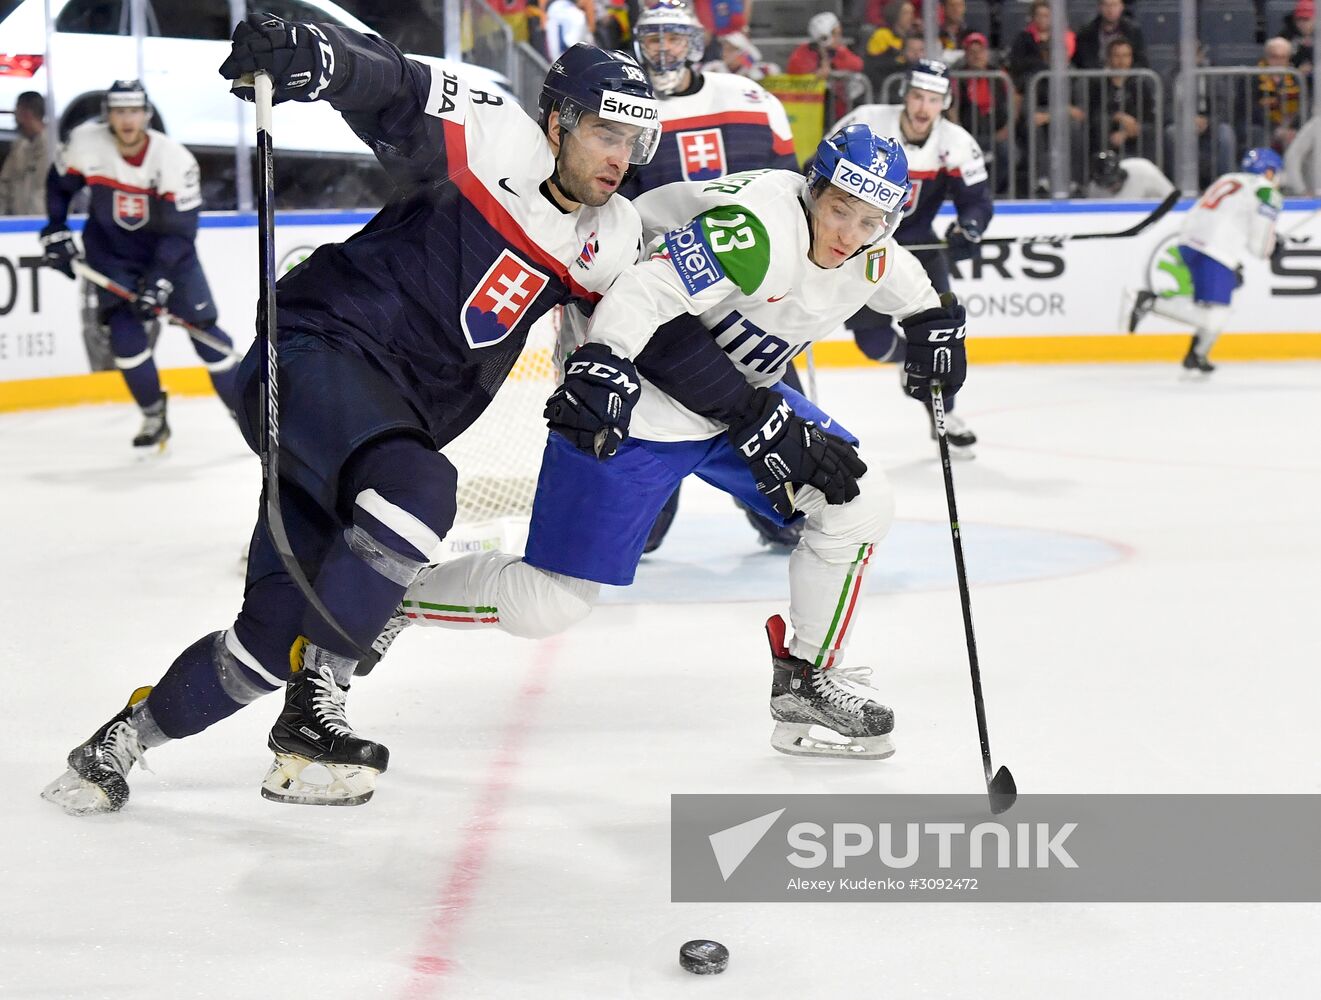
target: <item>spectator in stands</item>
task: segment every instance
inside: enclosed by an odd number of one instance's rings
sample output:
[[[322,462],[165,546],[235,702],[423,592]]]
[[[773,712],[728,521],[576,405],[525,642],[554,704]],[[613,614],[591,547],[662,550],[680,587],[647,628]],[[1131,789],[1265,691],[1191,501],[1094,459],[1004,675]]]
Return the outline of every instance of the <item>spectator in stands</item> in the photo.
[[[766,76],[780,73],[779,67],[774,64],[763,62],[759,51],[742,32],[732,32],[718,37],[721,48],[721,58],[705,64],[702,68],[703,72],[722,72],[740,75],[753,80],[761,80]]]
[[[1049,0],[1033,0],[1028,24],[1014,41],[1009,54],[1009,73],[1021,95],[1028,97],[1026,89],[1034,75],[1049,69],[1052,31],[1051,5]],[[1049,85],[1037,85],[1034,103],[1029,100],[1020,101],[1019,135],[1022,148],[1030,148],[1031,130],[1037,129],[1037,177],[1024,177],[1029,185],[1038,184],[1044,177],[1048,161],[1049,125],[1051,117]],[[1071,151],[1073,184],[1080,188],[1086,173],[1086,112],[1080,107],[1071,103],[1067,109]],[[1064,42],[1066,59],[1071,59],[1076,47],[1075,35],[1065,27]],[[1024,156],[1022,163],[1025,170],[1031,167]]]
[[[964,36],[969,32],[966,16],[966,0],[944,0],[938,12],[939,36],[941,47],[945,52],[962,51]]]
[[[1321,156],[1321,118],[1312,117],[1299,131],[1284,153],[1285,175],[1283,186],[1284,194],[1315,196],[1321,188],[1317,183],[1318,156]]]
[[[1002,80],[984,77],[960,78],[955,81],[953,102],[949,114],[950,118],[970,132],[982,148],[993,179],[995,194],[1000,195],[1008,191],[1008,146],[1010,125],[1015,120],[1020,97],[1005,73],[991,65],[989,44],[985,34],[972,32],[962,38],[964,57],[957,69],[985,73],[997,72]]]
[[[808,23],[808,40],[795,49],[787,59],[786,70],[789,74],[814,74],[826,80],[832,72],[862,73],[863,60],[844,45],[841,24],[834,12],[824,11],[813,16]],[[839,85],[833,87],[833,98],[829,107],[831,122],[846,114],[857,96],[851,87]]]
[[[1306,74],[1312,73],[1315,15],[1315,0],[1298,0],[1293,12],[1284,18],[1281,36],[1291,42],[1293,46],[1292,64]]]
[[[1281,36],[1266,40],[1263,50],[1263,57],[1258,65],[1268,70],[1257,77],[1256,98],[1252,119],[1254,125],[1261,126],[1269,135],[1268,141],[1278,152],[1286,149],[1297,131],[1301,96],[1300,81],[1290,72],[1278,72],[1282,70],[1292,70],[1292,44]]]
[[[1008,57],[1008,69],[1020,93],[1024,92],[1028,82],[1035,73],[1049,69],[1051,32],[1051,5],[1049,0],[1034,0],[1031,6],[1030,20],[1013,42]],[[1073,32],[1065,28],[1065,56],[1072,60],[1076,47],[1076,38]]]
[[[49,155],[45,131],[45,99],[39,92],[25,91],[16,98],[14,113],[18,133],[0,169],[0,215],[43,215],[46,211],[45,187],[49,163]]]
[[[1079,69],[1096,69],[1106,66],[1110,43],[1121,36],[1131,44],[1134,67],[1149,67],[1145,41],[1141,27],[1136,20],[1125,14],[1123,0],[1099,0],[1097,7],[1097,16],[1080,30],[1077,36],[1077,44],[1072,64]]]
[[[1121,158],[1114,150],[1104,150],[1093,157],[1091,174],[1088,187],[1088,198],[1142,199],[1163,199],[1176,188],[1151,160],[1138,157]]]
[[[594,8],[589,0],[550,0],[546,7],[543,21],[546,53],[550,62],[554,63],[565,50],[580,42],[591,42],[593,37]],[[593,16],[589,18],[589,9]]]
[[[1108,147],[1122,156],[1141,156],[1155,145],[1150,131],[1155,105],[1153,89],[1150,79],[1127,74],[1133,68],[1134,50],[1128,39],[1118,36],[1110,40],[1107,47],[1106,68],[1115,71],[1115,75],[1085,81],[1089,89],[1091,130],[1094,146],[1102,148]]]
[[[1229,122],[1241,120],[1235,97],[1237,90],[1234,86],[1212,89],[1206,76],[1198,76],[1196,86],[1196,110],[1194,121],[1197,140],[1198,188],[1205,191],[1217,177],[1237,169],[1240,158],[1238,137]],[[1178,138],[1178,122],[1172,122],[1165,127],[1165,163],[1172,172],[1177,166],[1176,150]],[[1196,56],[1196,66],[1203,67],[1211,64],[1206,46],[1199,41]]]
[[[874,79],[876,75],[874,68],[880,60],[894,60],[900,55],[906,37],[919,27],[916,20],[914,4],[906,0],[893,0],[885,9],[884,22],[876,28],[869,38],[865,50],[866,71],[869,77]]]

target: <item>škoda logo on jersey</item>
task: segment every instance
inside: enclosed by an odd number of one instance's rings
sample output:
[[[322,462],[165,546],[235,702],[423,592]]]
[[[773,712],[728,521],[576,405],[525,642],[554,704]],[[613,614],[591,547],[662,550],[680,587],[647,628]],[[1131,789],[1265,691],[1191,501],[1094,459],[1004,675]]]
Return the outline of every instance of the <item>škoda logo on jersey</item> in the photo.
[[[726,172],[726,159],[722,133],[718,127],[704,130],[678,133],[677,138],[683,178],[690,181],[703,181],[716,179],[724,176]]]
[[[150,219],[150,202],[147,194],[116,190],[113,194],[113,218],[120,228],[131,231],[141,229]]]
[[[466,300],[461,311],[461,325],[467,341],[472,348],[490,347],[504,340],[528,311],[537,297],[549,282],[548,276],[527,264],[509,250],[504,249]]]

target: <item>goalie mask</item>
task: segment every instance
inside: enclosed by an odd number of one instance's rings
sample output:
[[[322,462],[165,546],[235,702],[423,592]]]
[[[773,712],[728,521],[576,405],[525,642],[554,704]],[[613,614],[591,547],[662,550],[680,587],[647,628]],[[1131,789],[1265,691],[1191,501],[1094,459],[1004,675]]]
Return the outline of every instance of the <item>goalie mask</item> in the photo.
[[[643,12],[634,30],[634,49],[638,60],[646,70],[657,95],[670,96],[686,86],[685,71],[695,72],[702,59],[705,47],[705,32],[700,22],[683,0],[661,0]]]
[[[808,165],[807,178],[807,207],[810,214],[816,215],[819,199],[832,185],[855,199],[861,208],[880,215],[882,221],[864,242],[858,252],[893,235],[902,220],[911,189],[906,156],[900,144],[893,139],[879,137],[866,124],[852,124],[822,140]]]

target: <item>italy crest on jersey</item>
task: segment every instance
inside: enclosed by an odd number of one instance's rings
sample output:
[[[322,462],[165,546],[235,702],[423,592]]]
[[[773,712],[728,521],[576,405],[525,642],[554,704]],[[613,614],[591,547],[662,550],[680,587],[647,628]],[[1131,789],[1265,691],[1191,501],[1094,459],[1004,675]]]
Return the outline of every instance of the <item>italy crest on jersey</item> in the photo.
[[[509,250],[504,249],[468,297],[461,312],[461,325],[467,341],[472,348],[489,347],[504,341],[549,282],[548,276],[527,264]]]
[[[717,128],[677,133],[681,170],[685,181],[705,181],[722,177],[726,174],[727,163],[721,130]]]
[[[149,199],[147,194],[115,190],[113,200],[113,218],[120,228],[130,231],[141,229],[149,220]]]
[[[865,274],[870,283],[877,283],[885,273],[887,252],[887,248],[881,247],[869,251],[866,259]]]

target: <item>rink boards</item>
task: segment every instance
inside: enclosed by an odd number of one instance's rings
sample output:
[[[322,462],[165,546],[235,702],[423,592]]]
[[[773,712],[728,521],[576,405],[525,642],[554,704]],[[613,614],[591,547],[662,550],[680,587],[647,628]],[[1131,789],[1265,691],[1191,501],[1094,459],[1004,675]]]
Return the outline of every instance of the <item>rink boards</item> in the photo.
[[[1176,360],[1186,349],[1188,333],[1155,317],[1145,322],[1139,336],[1123,335],[1119,308],[1124,288],[1149,288],[1161,294],[1187,293],[1172,249],[1186,202],[1136,238],[1062,243],[1038,242],[985,248],[981,264],[956,264],[953,285],[969,312],[969,356],[975,363]],[[0,411],[126,398],[122,380],[112,371],[95,372],[84,338],[78,286],[56,272],[41,267],[37,233],[44,219],[0,219]],[[1277,267],[1255,259],[1245,266],[1245,283],[1235,296],[1232,319],[1216,351],[1224,359],[1321,358],[1321,327],[1316,319],[1321,286],[1321,217],[1312,216],[1321,201],[1290,201],[1278,228],[1316,234],[1315,244],[1293,244]],[[211,213],[203,216],[197,247],[220,311],[220,323],[243,349],[252,338],[257,294],[257,234],[252,213]],[[991,235],[1069,234],[1118,231],[1137,223],[1152,210],[1152,203],[1061,202],[999,204]],[[346,239],[372,216],[367,212],[290,213],[277,216],[276,255],[281,274],[322,244]],[[184,333],[173,327],[162,334],[156,353],[168,387],[177,393],[209,392],[209,384]],[[842,329],[814,350],[819,365],[852,365],[866,362]]]

